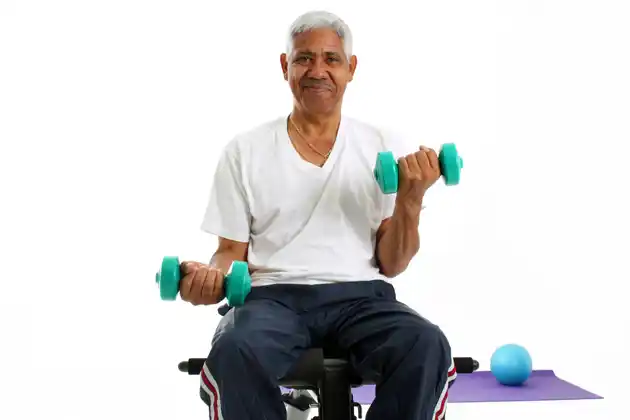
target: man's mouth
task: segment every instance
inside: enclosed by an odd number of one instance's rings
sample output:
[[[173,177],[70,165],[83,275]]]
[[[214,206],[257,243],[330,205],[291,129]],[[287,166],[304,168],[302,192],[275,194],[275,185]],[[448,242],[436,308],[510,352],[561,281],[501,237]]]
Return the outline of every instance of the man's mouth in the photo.
[[[305,89],[307,89],[315,91],[328,91],[331,89],[327,86],[321,85],[312,85],[310,86],[306,86]]]

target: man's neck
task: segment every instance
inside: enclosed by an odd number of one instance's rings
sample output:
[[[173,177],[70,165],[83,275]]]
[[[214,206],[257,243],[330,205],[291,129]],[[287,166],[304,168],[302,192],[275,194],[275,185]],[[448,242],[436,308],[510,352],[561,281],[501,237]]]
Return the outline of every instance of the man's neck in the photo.
[[[298,127],[301,133],[306,136],[318,138],[322,137],[326,138],[330,137],[335,138],[341,121],[341,112],[334,112],[333,114],[323,115],[312,114],[304,112],[298,108],[294,108],[291,114],[291,118]]]

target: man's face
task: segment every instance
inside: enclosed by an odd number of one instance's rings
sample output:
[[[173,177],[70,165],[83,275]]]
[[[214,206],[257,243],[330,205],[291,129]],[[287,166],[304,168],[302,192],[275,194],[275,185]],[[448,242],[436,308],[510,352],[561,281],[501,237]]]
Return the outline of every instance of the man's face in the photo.
[[[334,111],[341,102],[347,84],[352,80],[356,67],[356,57],[352,56],[350,61],[346,58],[342,41],[335,31],[327,29],[316,29],[299,34],[294,40],[293,49],[290,57],[282,53],[281,60],[284,77],[289,83],[295,99],[304,109],[317,114],[326,114]]]

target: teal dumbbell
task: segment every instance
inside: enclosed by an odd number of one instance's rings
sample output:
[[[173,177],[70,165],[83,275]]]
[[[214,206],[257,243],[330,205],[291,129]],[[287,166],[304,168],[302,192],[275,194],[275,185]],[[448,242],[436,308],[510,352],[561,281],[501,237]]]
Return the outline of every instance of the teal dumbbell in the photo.
[[[251,277],[250,277],[247,263],[242,261],[234,261],[227,275],[224,280],[225,294],[229,305],[233,307],[243,305],[245,299],[251,290]],[[160,290],[160,295],[162,300],[175,300],[179,292],[179,287],[181,279],[181,271],[179,257],[169,256],[165,256],[162,261],[161,270],[156,275],[156,282],[159,286]]]
[[[391,152],[387,151],[378,153],[374,170],[374,176],[381,190],[385,194],[397,193],[399,178],[397,160]],[[441,148],[438,157],[441,172],[446,185],[450,186],[459,184],[461,170],[463,167],[463,160],[459,155],[454,143],[445,143]]]

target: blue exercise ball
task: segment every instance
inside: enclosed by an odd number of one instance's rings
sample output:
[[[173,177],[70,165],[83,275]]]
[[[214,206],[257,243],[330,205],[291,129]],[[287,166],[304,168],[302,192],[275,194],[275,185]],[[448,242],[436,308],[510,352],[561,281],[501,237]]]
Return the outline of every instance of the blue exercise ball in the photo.
[[[496,349],[491,358],[491,364],[490,368],[492,373],[499,383],[509,386],[515,386],[522,385],[528,379],[532,372],[532,360],[528,351],[522,346],[515,344],[507,344]]]

